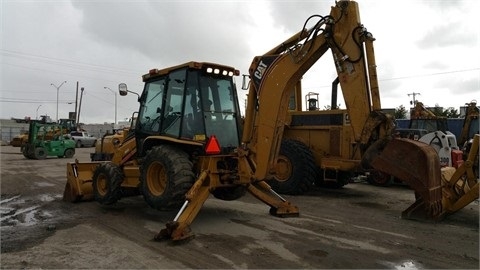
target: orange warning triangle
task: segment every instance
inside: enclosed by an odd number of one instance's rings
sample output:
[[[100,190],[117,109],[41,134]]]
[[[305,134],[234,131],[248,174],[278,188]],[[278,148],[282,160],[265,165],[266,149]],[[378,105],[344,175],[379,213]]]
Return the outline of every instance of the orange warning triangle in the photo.
[[[206,145],[205,151],[207,152],[205,153],[210,155],[213,154],[220,154],[221,152],[220,146],[218,141],[215,135],[212,135],[209,139]]]

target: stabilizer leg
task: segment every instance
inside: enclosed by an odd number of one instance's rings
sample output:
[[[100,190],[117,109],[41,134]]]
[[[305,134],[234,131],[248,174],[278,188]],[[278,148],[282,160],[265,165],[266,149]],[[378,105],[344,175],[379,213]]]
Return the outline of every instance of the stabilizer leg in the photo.
[[[299,211],[298,207],[293,205],[288,201],[275,192],[266,182],[262,181],[258,181],[250,184],[247,188],[250,193],[255,197],[271,207],[269,212],[272,215],[280,217],[299,217]]]
[[[208,177],[208,171],[203,171],[200,176],[186,195],[186,200],[174,219],[173,221],[167,222],[166,227],[159,232],[154,238],[157,241],[169,239],[174,241],[187,240],[195,237],[190,228],[190,225],[197,215],[204,203],[208,198],[210,193],[208,185],[204,185],[205,181]]]

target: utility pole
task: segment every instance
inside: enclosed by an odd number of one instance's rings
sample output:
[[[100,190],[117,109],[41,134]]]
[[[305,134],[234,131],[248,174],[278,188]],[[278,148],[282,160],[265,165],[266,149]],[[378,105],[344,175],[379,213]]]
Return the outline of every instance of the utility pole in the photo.
[[[420,95],[420,93],[417,93],[413,92],[406,95],[411,96],[413,96],[413,101],[410,101],[410,104],[414,106],[415,106],[416,102],[415,96],[418,95]]]
[[[79,127],[80,117],[80,113],[81,109],[82,99],[83,95],[84,87],[81,87],[81,89],[80,100],[78,109],[77,122],[77,127]]]
[[[74,119],[76,123],[75,124],[76,126],[78,122],[77,122],[78,106],[78,93],[79,87],[79,83],[77,80],[76,89],[75,105],[75,119]]]
[[[35,120],[38,120],[38,112],[39,108],[43,105],[39,105],[36,110],[36,116]]]

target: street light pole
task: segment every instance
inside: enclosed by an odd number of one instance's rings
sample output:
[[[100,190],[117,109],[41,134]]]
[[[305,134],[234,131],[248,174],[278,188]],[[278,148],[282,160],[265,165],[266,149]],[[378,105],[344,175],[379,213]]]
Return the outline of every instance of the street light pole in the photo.
[[[114,94],[115,98],[115,117],[114,128],[117,123],[117,92],[108,87],[104,87],[104,89],[108,89],[109,90]]]
[[[57,89],[57,93],[56,108],[56,122],[58,122],[58,111],[59,95],[59,90],[62,85],[68,81],[66,81],[62,82],[58,87],[54,84],[52,82],[51,85],[55,87]]]

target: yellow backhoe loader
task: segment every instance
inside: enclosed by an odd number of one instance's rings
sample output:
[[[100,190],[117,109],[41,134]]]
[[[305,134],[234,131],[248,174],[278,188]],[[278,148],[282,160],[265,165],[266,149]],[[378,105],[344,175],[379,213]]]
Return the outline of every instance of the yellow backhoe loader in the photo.
[[[315,16],[320,19],[312,28],[302,30],[263,55],[254,58],[249,70],[251,79],[243,131],[239,128],[241,120],[235,84],[232,76],[240,74],[235,68],[217,64],[192,62],[161,70],[153,69],[142,77],[145,84],[140,100],[140,107],[133,138],[124,140],[114,153],[111,161],[82,163],[76,162],[67,164],[67,182],[63,199],[69,201],[94,199],[103,204],[112,204],[130,191],[139,191],[150,206],[156,209],[180,208],[176,217],[154,238],[180,240],[193,237],[189,227],[210,194],[222,200],[233,200],[241,197],[247,191],[270,207],[270,214],[283,217],[299,215],[299,209],[274,191],[265,181],[273,179],[279,170],[278,159],[285,126],[288,120],[288,106],[290,97],[303,75],[329,48],[334,56],[339,80],[343,90],[352,96],[347,106],[364,106],[373,108],[370,112],[348,116],[356,123],[361,123],[351,134],[355,139],[355,150],[364,153],[366,167],[370,164],[376,169],[384,170],[411,185],[418,195],[413,211],[428,218],[438,219],[443,215],[441,182],[438,156],[430,146],[410,140],[392,139],[393,120],[381,112],[372,46],[373,39],[361,24],[356,1],[337,1],[329,16]],[[381,164],[395,161],[402,157],[408,157],[418,171],[413,172],[410,164],[394,165],[393,171],[390,164]],[[128,92],[126,86],[122,83],[119,87],[120,95]],[[402,174],[406,170],[414,175]]]
[[[107,132],[96,142],[95,147],[95,152],[90,154],[91,161],[108,161],[112,159],[113,155],[116,150],[124,140],[128,140],[131,136],[132,139],[134,135],[135,123],[137,112],[134,112],[131,119],[130,127],[121,129],[122,130],[118,130],[111,132]]]

